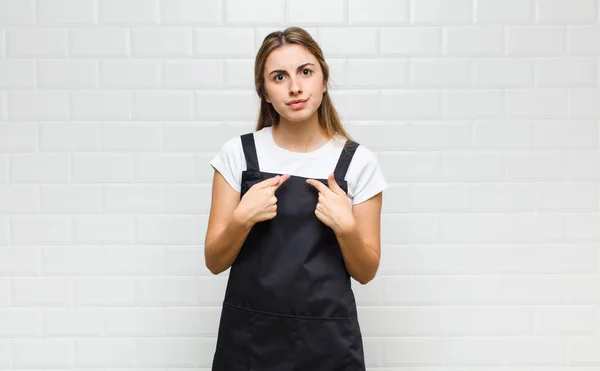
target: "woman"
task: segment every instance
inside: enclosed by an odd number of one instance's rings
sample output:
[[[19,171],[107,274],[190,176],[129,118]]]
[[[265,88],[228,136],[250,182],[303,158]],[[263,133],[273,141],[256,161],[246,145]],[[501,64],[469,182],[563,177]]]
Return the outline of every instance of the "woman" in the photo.
[[[255,60],[255,86],[261,100],[257,131],[229,139],[211,162],[215,170],[213,184],[212,201],[205,244],[206,266],[216,275],[231,267],[223,305],[213,366],[214,371],[258,370],[263,371],[308,370],[312,371],[365,370],[362,340],[350,277],[365,285],[375,276],[380,261],[380,219],[383,191],[387,185],[374,153],[351,140],[343,128],[327,91],[329,71],[320,48],[307,32],[300,28],[292,27],[280,32],[272,32],[264,40]]]

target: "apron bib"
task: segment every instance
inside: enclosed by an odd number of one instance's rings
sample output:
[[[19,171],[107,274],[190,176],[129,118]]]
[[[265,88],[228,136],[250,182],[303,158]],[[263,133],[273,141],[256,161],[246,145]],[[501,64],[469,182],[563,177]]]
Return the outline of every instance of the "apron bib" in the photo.
[[[231,267],[221,315],[212,371],[358,371],[365,370],[362,338],[358,321],[355,300],[350,280],[337,239],[332,229],[320,221],[314,213],[319,198],[317,188],[305,182],[307,178],[293,175],[276,190],[277,214],[275,218],[255,224],[250,231],[235,261]],[[241,197],[255,184],[280,174],[260,172],[253,133],[241,135],[247,170],[242,172]],[[358,144],[347,140],[334,171],[336,182],[347,193],[347,182],[343,180]],[[327,179],[316,179],[327,185]]]

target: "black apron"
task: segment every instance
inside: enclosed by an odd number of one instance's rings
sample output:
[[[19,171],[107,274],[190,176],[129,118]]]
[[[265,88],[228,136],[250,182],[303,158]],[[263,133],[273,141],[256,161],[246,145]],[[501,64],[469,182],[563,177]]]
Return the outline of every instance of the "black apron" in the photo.
[[[332,229],[320,221],[315,214],[319,191],[302,177],[292,176],[277,189],[277,214],[275,218],[255,224],[250,231],[236,259],[231,267],[220,319],[216,349],[212,367],[213,371],[357,371],[365,370],[362,338],[357,316],[356,304],[350,280],[337,239]],[[252,132],[241,137],[248,170],[242,172],[241,197],[255,184],[277,175],[260,171]],[[347,182],[343,180],[358,143],[347,140],[334,171],[336,182],[347,193]],[[316,179],[327,185],[327,179]]]

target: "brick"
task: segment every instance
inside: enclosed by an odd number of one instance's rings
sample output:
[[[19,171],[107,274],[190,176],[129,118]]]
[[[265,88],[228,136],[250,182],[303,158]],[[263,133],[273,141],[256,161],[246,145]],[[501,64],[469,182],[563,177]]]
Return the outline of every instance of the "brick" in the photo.
[[[597,212],[598,208],[598,191],[596,185],[574,184],[565,185],[561,184],[545,184],[538,187],[537,210],[544,212]],[[593,263],[591,269],[594,270],[595,264],[594,260],[588,257],[582,261],[580,272],[576,270],[571,273],[581,273],[586,271],[584,263]],[[571,259],[576,259],[575,250],[570,258],[566,257],[561,261],[566,264]],[[550,265],[553,261],[549,255],[543,262]],[[569,273],[556,271],[547,273]],[[588,265],[587,272],[590,269]]]
[[[322,48],[325,52],[326,56],[349,56],[373,55],[378,52],[378,30],[375,28],[351,27],[353,28],[323,28],[319,29],[319,42]]]
[[[135,28],[131,30],[131,53],[133,57],[144,58],[148,57],[161,58],[188,57],[193,56],[193,30],[190,28],[177,27],[153,28]]]
[[[0,334],[4,337],[11,337],[15,338],[22,337],[38,337],[39,335],[41,324],[41,318],[40,311],[34,308],[8,308],[6,309],[0,309]],[[2,251],[0,248],[0,255],[2,255]]]
[[[212,59],[203,59],[201,60],[181,60],[165,61],[163,64],[163,86],[175,89],[190,89],[223,87],[224,76],[225,76],[223,64],[229,65],[238,63],[238,60],[230,60],[224,61]],[[250,76],[251,88],[254,82],[252,72],[252,66],[248,69],[227,71],[227,77],[239,83],[236,73],[242,74]]]
[[[344,113],[344,117],[351,120],[365,120],[369,118],[372,118],[380,112],[381,102],[381,96],[376,90],[364,90],[362,91],[340,91],[331,95],[331,97],[339,111]]]
[[[551,58],[537,59],[535,63],[536,79],[536,84],[539,86],[560,87],[597,86],[598,78],[598,62],[597,58],[571,58]]]
[[[13,365],[20,368],[27,368],[46,367],[61,368],[70,367],[74,352],[73,347],[73,341],[69,339],[19,339],[13,341]]]
[[[196,232],[197,228],[194,219],[186,216],[171,215],[158,215],[156,216],[145,216],[137,218],[137,239],[138,243],[155,244],[161,245],[165,244],[176,245],[189,245],[197,243],[200,232]]]
[[[133,216],[107,215],[82,215],[73,217],[74,240],[76,244],[81,245],[118,244],[132,244],[135,239],[135,221]]]
[[[432,90],[397,90],[395,91],[384,91],[381,95],[381,110],[383,118],[431,118],[440,117],[442,110],[442,96],[440,91]]]
[[[477,58],[473,60],[474,78],[474,85],[480,87],[531,87],[534,83],[534,61],[529,59],[517,58]]]
[[[37,124],[29,122],[2,122],[0,125],[0,152],[34,152],[37,150],[38,136]]]
[[[571,115],[577,118],[600,118],[600,89],[570,89]]]
[[[135,156],[134,167],[134,180],[146,182],[189,182],[193,181],[193,156],[186,154],[152,154],[144,155],[140,154]]]
[[[444,52],[448,55],[470,55],[477,56],[500,55],[504,54],[504,29],[501,27],[491,26],[479,27],[449,27],[445,28],[444,39]]]
[[[2,276],[12,277],[27,276],[37,276],[40,272],[39,268],[41,260],[40,248],[19,246],[17,247],[0,247],[0,272],[2,272]],[[9,309],[3,312],[0,308],[0,333],[4,336],[15,335],[24,336],[37,336],[39,332],[39,321],[30,313],[16,309]],[[11,320],[11,315],[15,315],[15,318],[30,318],[32,321],[15,321]],[[7,194],[3,188],[0,188],[0,200],[4,201],[5,194]],[[25,323],[32,324],[27,326]]]
[[[98,86],[98,63],[91,61],[55,60],[38,61],[37,77],[38,75],[38,85],[40,88],[63,89],[79,89],[94,88]]]
[[[69,181],[69,154],[17,154],[10,157],[10,171],[11,183],[60,183]]]
[[[407,60],[399,59],[363,59],[353,58],[347,61],[347,86],[354,87],[374,88],[378,86],[381,87],[402,87],[408,85],[408,68],[409,64]]]
[[[155,122],[116,122],[114,123],[103,123],[102,130],[101,149],[109,151],[126,152],[150,151],[148,152],[161,151],[162,133],[161,123]]]
[[[166,321],[165,308],[120,308],[118,309],[109,309],[106,314],[106,331],[108,336],[115,337],[127,337],[131,336],[140,337],[152,337],[165,336]],[[128,354],[131,356],[134,354]]]
[[[0,60],[0,88],[5,89],[30,88],[34,88],[36,83],[35,77],[36,75],[36,61],[32,60]]]
[[[159,0],[98,0],[98,20],[100,25],[125,25],[148,24],[157,25],[159,18]]]
[[[71,171],[71,180],[76,183],[83,182],[130,182],[132,179],[133,161],[130,155],[124,154],[115,154],[105,153],[103,154],[75,154],[72,156]]]
[[[348,6],[349,8],[349,22],[351,25],[368,23],[374,25],[395,23],[406,23],[410,20],[409,5],[409,0],[374,0],[369,1],[365,0],[349,0]]]
[[[507,0],[500,2],[493,0],[476,0],[476,22],[481,23],[522,24],[533,23],[534,19],[534,11],[533,0]]]
[[[6,55],[11,58],[66,58],[68,53],[68,33],[67,29],[56,27],[48,27],[46,28],[11,28],[6,31],[7,35]]]
[[[194,152],[211,151],[218,152],[225,141],[230,138],[226,126],[219,123],[168,123],[164,125],[164,146],[166,150],[173,151],[190,151]]]
[[[252,2],[241,0],[228,0],[226,3],[226,20],[228,24],[235,24],[239,23],[250,24],[260,24],[263,26],[267,24],[284,25],[286,15],[285,8],[286,3],[276,0],[256,0]],[[312,14],[319,17],[321,12],[316,12]],[[320,6],[326,5],[322,3]]]
[[[104,315],[101,308],[49,308],[44,310],[42,314],[43,318],[43,336],[56,337],[66,336],[75,337],[102,336],[104,333]]]
[[[538,120],[534,122],[533,129],[534,147],[538,149],[585,150],[598,149],[598,123],[594,120]]]
[[[8,93],[8,118],[12,120],[65,120],[69,118],[69,93],[61,91],[12,91]]]
[[[41,26],[70,25],[93,25],[95,21],[94,18],[94,0],[36,0],[37,24]]]
[[[502,90],[484,90],[466,89],[464,90],[456,89],[444,90],[443,95],[443,115],[447,117],[462,117],[466,118],[471,117],[490,117],[490,118],[502,116],[505,110],[504,93]]]
[[[568,28],[568,50],[570,54],[595,55],[600,55],[600,26],[585,26],[573,25]]]
[[[5,26],[33,26],[35,23],[35,7],[34,0],[25,0],[16,2],[13,0],[0,0],[0,25]]]
[[[287,4],[287,21],[296,24],[337,24],[344,22],[344,9],[345,5],[343,0],[331,0],[324,2],[317,0],[290,0]]]
[[[191,120],[194,116],[194,99],[193,92],[168,91],[166,92],[134,92],[132,102],[132,115],[135,120]]]
[[[565,51],[566,28],[559,26],[509,26],[506,31],[507,39],[506,39],[508,55],[550,55],[563,54]]]
[[[581,23],[597,23],[598,15],[598,6],[596,0],[579,0],[574,2],[567,0],[536,0],[536,18],[538,23],[566,23],[570,24]]]
[[[131,184],[127,185],[109,185],[104,187],[104,205],[106,212],[115,214],[150,213],[148,214],[160,213],[164,211],[164,191],[162,185],[137,185]]]
[[[506,179],[515,181],[520,180],[562,180],[566,179],[566,170],[567,158],[565,153],[555,152],[528,152],[506,153]]]
[[[13,279],[12,284],[12,291],[13,305],[18,306],[45,306],[68,305],[72,304],[72,281],[68,278],[32,277],[21,277]]]
[[[203,72],[198,71],[198,75],[203,81],[199,84],[204,85],[211,84],[216,85],[218,84],[230,87],[254,89],[254,60],[250,59],[230,59],[223,61],[223,64],[210,66]],[[211,73],[212,77],[205,76]]]
[[[250,57],[254,55],[254,34],[251,29],[242,27],[229,27],[227,28],[200,28],[195,30],[195,55],[202,56],[246,57]]]
[[[130,51],[129,31],[127,29],[114,27],[88,28],[84,27],[80,27],[70,29],[70,56],[77,58],[129,57]]]
[[[504,172],[502,156],[498,153],[458,152],[450,152],[445,154],[442,159],[443,178],[447,180],[463,180],[498,181],[504,178]]]
[[[131,112],[131,101],[129,92],[111,91],[78,91],[71,94],[71,118],[77,120],[112,120],[129,119]]]
[[[404,28],[381,28],[381,51],[383,55],[429,56],[442,54],[442,27],[406,27]]]
[[[104,274],[104,253],[102,247],[88,247],[82,248],[81,246],[71,247],[56,247],[44,247],[42,255],[43,262],[42,269],[42,274],[49,276],[100,276]],[[57,329],[55,331],[61,331]],[[72,327],[70,330],[73,331]]]
[[[75,305],[80,306],[132,306],[134,302],[134,281],[129,278],[110,278],[81,278],[75,279],[74,292],[75,290]]]
[[[411,0],[412,24],[449,24],[472,23],[472,0]]]
[[[506,91],[506,110],[509,117],[554,118],[566,117],[568,108],[567,103],[567,91],[558,89],[521,89],[515,90],[511,89]]]
[[[78,214],[96,214],[102,212],[102,192],[100,186],[78,185],[74,186],[64,185],[49,185],[47,186],[41,186],[40,195],[40,209],[43,214],[65,214],[69,215]]]
[[[532,148],[532,136],[531,125],[528,121],[514,120],[507,120],[494,119],[490,120],[478,120],[474,122],[473,129],[473,146],[478,149],[495,150],[515,150]]]
[[[411,86],[420,87],[466,87],[471,85],[471,76],[472,72],[470,60],[466,59],[446,58],[442,59],[424,58],[412,58],[410,61],[410,82]],[[389,68],[383,68],[378,71],[385,71]]]
[[[140,89],[147,88],[157,88],[161,87],[160,76],[161,67],[159,61],[143,61],[138,60],[134,61],[100,61],[100,86],[108,88]]]
[[[407,143],[406,147],[410,149],[426,149],[433,150],[437,149],[441,150],[460,149],[470,148],[472,141],[471,135],[472,127],[466,122],[449,122],[425,121],[423,122],[414,122],[408,125],[406,132],[407,139]]]
[[[195,118],[202,120],[254,120],[258,109],[259,101],[255,91],[200,91],[195,94],[194,102],[195,104]]]
[[[221,24],[221,0],[206,0],[202,1],[190,0],[163,0],[161,3],[161,24],[168,25],[210,25]]]

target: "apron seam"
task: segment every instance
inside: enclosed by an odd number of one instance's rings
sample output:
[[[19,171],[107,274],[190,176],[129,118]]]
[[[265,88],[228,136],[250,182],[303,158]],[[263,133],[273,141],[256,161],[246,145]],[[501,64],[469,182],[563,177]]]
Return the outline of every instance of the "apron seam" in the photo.
[[[277,313],[265,311],[244,307],[229,303],[225,301],[222,304],[242,310],[272,316],[278,317],[282,317],[294,319],[317,320],[326,320],[343,321],[347,321],[352,319],[352,317],[324,317],[306,316]]]

